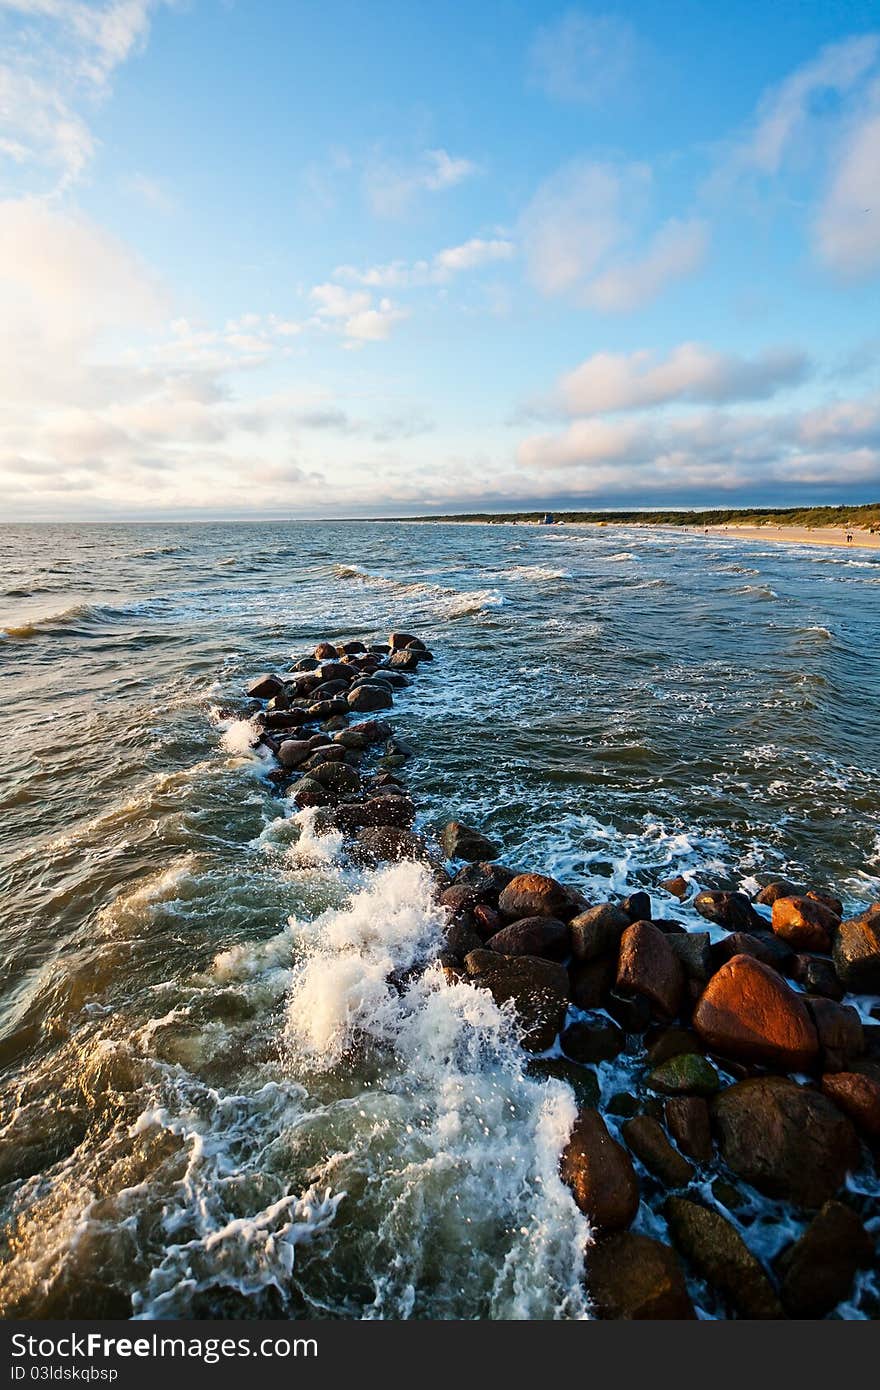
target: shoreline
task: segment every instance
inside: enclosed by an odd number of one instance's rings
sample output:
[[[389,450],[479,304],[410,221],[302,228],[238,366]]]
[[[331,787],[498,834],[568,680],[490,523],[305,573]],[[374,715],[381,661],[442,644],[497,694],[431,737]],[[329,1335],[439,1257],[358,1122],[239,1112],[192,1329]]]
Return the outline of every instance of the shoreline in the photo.
[[[667,522],[629,521],[559,521],[549,524],[533,521],[519,521],[502,517],[492,519],[412,517],[394,519],[397,524],[432,524],[468,526],[510,526],[548,531],[589,529],[607,531],[619,529],[661,532],[671,535],[707,536],[784,544],[830,546],[851,550],[880,550],[880,534],[860,529],[852,530],[853,541],[846,541],[847,530],[842,527],[801,527],[782,525],[747,526],[734,523],[724,525],[696,526],[674,525]]]
[[[525,1078],[568,1087],[576,1113],[560,1151],[558,1173],[593,1235],[584,1242],[586,1292],[596,1316],[609,1319],[696,1319],[692,1291],[705,1281],[712,1317],[823,1318],[849,1299],[873,1296],[858,1274],[874,1259],[874,1239],[862,1223],[875,1209],[846,1201],[850,1173],[872,1174],[880,1124],[880,1024],[875,996],[880,990],[880,902],[847,920],[841,901],[823,888],[770,879],[754,898],[706,872],[666,879],[622,898],[590,904],[572,884],[503,864],[503,850],[478,828],[457,822],[422,825],[403,771],[418,749],[395,737],[387,712],[432,653],[415,636],[394,632],[385,644],[323,642],[284,673],[262,674],[246,691],[254,744],[268,748],[277,763],[267,776],[276,793],[311,811],[313,832],[340,834],[353,861],[379,870],[398,861],[417,861],[431,874],[433,899],[444,917],[443,945],[387,979],[398,995],[433,968],[435,989],[483,989],[516,1024]],[[754,1191],[786,1208],[781,1238],[767,1242]],[[677,914],[696,913],[704,926],[687,929]],[[833,1277],[826,1266],[829,1244],[836,1250]]]

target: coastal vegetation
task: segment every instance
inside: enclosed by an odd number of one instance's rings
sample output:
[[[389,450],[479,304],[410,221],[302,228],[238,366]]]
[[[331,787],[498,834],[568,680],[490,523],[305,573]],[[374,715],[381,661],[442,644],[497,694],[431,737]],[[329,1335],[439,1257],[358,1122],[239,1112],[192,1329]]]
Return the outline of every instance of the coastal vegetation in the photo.
[[[747,526],[785,526],[814,528],[827,527],[848,527],[880,531],[880,502],[849,506],[824,506],[777,508],[750,508],[706,509],[557,511],[553,513],[556,522],[601,524],[606,523],[699,527],[732,525]],[[500,523],[541,523],[547,514],[542,508],[534,511],[465,513],[402,518],[394,520],[410,520]]]

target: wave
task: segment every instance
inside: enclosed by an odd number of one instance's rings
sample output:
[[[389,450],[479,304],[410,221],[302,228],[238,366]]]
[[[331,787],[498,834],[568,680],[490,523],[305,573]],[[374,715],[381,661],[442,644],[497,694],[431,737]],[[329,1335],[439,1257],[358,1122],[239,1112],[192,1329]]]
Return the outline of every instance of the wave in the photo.
[[[408,581],[365,570],[355,566],[338,563],[333,566],[334,575],[343,582],[355,582],[365,587],[380,589],[401,597],[422,600],[431,605],[433,614],[447,618],[452,618],[503,606],[505,598],[495,589],[459,590],[419,581]]]
[[[633,552],[626,551],[622,551],[610,555],[606,557],[609,561],[615,562],[628,561],[637,558]]]
[[[755,585],[749,584],[736,589],[734,592],[738,595],[752,595],[758,598],[768,600],[773,600],[779,597],[778,593],[770,586],[766,584]]]
[[[550,581],[558,579],[567,579],[572,578],[571,572],[563,569],[556,569],[539,565],[524,565],[522,566],[514,566],[502,572],[503,577],[510,579],[518,579],[539,581]]]

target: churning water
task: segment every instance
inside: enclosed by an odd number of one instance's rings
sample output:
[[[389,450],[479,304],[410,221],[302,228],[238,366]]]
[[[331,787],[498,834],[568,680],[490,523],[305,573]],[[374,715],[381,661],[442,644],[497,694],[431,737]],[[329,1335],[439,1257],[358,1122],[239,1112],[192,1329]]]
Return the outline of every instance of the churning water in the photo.
[[[587,1229],[556,1169],[575,1111],[569,1088],[528,1075],[508,1017],[485,993],[447,982],[430,963],[443,930],[425,868],[408,863],[363,871],[273,788],[247,726],[228,712],[255,671],[285,666],[321,638],[382,637],[391,625],[420,633],[438,657],[398,699],[392,720],[419,752],[407,773],[427,825],[461,817],[504,842],[508,863],[558,874],[597,899],[693,868],[753,885],[757,873],[828,883],[853,906],[880,897],[880,703],[875,648],[880,612],[880,557],[635,529],[487,527],[406,524],[264,523],[0,528],[2,991],[0,998],[0,1311],[7,1316],[582,1317],[589,1311],[581,1273]]]

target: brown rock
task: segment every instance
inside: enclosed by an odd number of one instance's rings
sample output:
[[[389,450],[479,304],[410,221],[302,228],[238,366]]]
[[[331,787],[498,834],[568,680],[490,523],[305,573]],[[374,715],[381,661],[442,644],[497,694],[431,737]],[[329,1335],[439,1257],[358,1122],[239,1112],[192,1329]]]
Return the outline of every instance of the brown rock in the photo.
[[[284,768],[295,769],[303,763],[310,757],[312,750],[308,740],[288,740],[282,742],[278,750],[278,758]]]
[[[811,889],[806,892],[806,897],[826,906],[839,921],[843,915],[843,903],[841,899],[832,894],[815,889]]]
[[[570,923],[573,954],[577,960],[588,961],[608,954],[617,948],[622,934],[630,924],[630,919],[623,910],[610,903],[602,903],[589,908],[571,919]]]
[[[650,922],[641,921],[629,926],[621,937],[616,987],[639,994],[649,999],[661,1013],[670,1018],[675,1016],[680,1006],[684,987],[684,969],[664,934]]]
[[[544,1051],[553,1044],[563,1024],[568,1006],[568,978],[566,970],[557,963],[530,956],[505,956],[486,949],[472,951],[464,960],[468,975],[475,986],[487,988],[499,1005],[512,1001],[523,1030],[522,1045],[530,1051]]]
[[[392,651],[405,649],[414,643],[418,643],[418,639],[413,635],[402,632],[391,632],[388,644]]]
[[[828,1200],[822,1207],[800,1238],[778,1258],[776,1267],[781,1279],[781,1294],[784,1305],[791,1316],[802,1318],[822,1318],[849,1295],[857,1269],[871,1264],[874,1256],[874,1243],[853,1211],[841,1202]]]
[[[579,1113],[561,1160],[560,1171],[563,1181],[571,1188],[577,1204],[597,1230],[606,1232],[624,1229],[633,1221],[639,1206],[639,1185],[630,1159],[624,1148],[613,1140],[599,1112],[589,1108],[582,1108]]]
[[[807,1000],[807,1006],[815,1025],[824,1063],[831,1059],[840,1063],[861,1056],[865,1049],[864,1031],[860,1016],[855,1008],[821,997],[812,997]],[[842,1066],[834,1066],[834,1070],[846,1069]]]
[[[586,1271],[588,1291],[599,1319],[630,1320],[692,1320],[696,1318],[679,1261],[669,1246],[646,1236],[622,1231],[602,1240],[588,1250]]]
[[[322,641],[316,647],[313,654],[316,660],[320,662],[325,661],[333,661],[337,655],[336,646],[327,641]]]
[[[868,992],[880,992],[880,903],[875,903],[860,915],[842,921],[836,935],[833,952],[835,968],[842,983],[847,989]]]
[[[471,861],[490,861],[497,858],[500,851],[498,846],[479,831],[456,821],[451,821],[442,830],[438,838],[441,848],[448,859],[465,859]]]
[[[713,1155],[709,1108],[706,1100],[697,1096],[675,1096],[667,1099],[664,1104],[664,1120],[669,1131],[679,1148],[686,1154],[700,1163],[709,1163]]]
[[[522,873],[513,878],[500,894],[499,907],[502,915],[508,920],[534,916],[554,917],[567,922],[580,911],[584,905],[579,894],[550,877],[534,873]]]
[[[772,904],[772,926],[774,933],[796,949],[829,952],[834,934],[841,920],[823,904],[808,897],[780,897]]]
[[[689,1161],[672,1146],[657,1120],[647,1115],[640,1115],[624,1122],[622,1126],[622,1134],[629,1148],[651,1173],[668,1187],[684,1187],[693,1179],[695,1172]]]
[[[781,1197],[805,1207],[818,1207],[836,1193],[848,1171],[858,1163],[860,1151],[857,1137],[849,1120],[823,1094],[779,1076],[762,1076],[739,1082],[718,1095],[711,1107],[722,1157],[729,1167],[768,1196]]]
[[[716,968],[737,955],[749,955],[769,966],[780,973],[786,973],[796,958],[791,948],[786,945],[781,938],[774,936],[770,931],[760,934],[756,933],[736,932],[714,943],[710,949]]]
[[[568,927],[556,919],[548,917],[531,917],[517,920],[500,929],[486,943],[489,949],[508,955],[529,955],[555,960],[564,959],[570,953],[570,945]]]
[[[731,1223],[717,1211],[682,1197],[672,1196],[666,1200],[664,1211],[674,1244],[703,1278],[719,1291],[740,1316],[749,1319],[778,1319],[784,1316],[779,1300],[767,1275],[760,1264]]]
[[[406,829],[390,826],[360,828],[355,837],[354,850],[357,856],[368,863],[376,863],[384,861],[417,860],[426,858],[426,844],[420,837]]]
[[[704,890],[697,894],[693,902],[693,907],[705,918],[732,931],[748,931],[764,926],[764,921],[753,907],[748,897],[744,893]]]
[[[276,675],[265,673],[259,676],[248,686],[246,693],[249,698],[267,700],[283,694],[285,690],[284,681]]]
[[[803,889],[785,880],[775,880],[763,887],[754,900],[761,905],[772,906],[778,898],[802,895]]]
[[[570,967],[571,991],[573,1001],[579,1009],[589,1010],[601,1007],[608,992],[613,986],[616,978],[617,964],[617,956],[613,955],[585,962],[573,962]]]
[[[682,901],[687,897],[690,891],[691,885],[689,881],[681,875],[676,876],[659,882],[659,887],[671,895]]]
[[[391,708],[393,704],[393,697],[389,688],[377,683],[364,683],[351,690],[347,698],[347,704],[349,708],[357,712],[371,712]]]
[[[739,954],[726,963],[710,981],[700,998],[693,1016],[693,1026],[708,1047],[723,1056],[748,1062],[758,1062],[784,1070],[805,1070],[814,1063],[818,1054],[818,1041],[815,1029],[805,1004],[774,970],[749,956]]]
[[[880,1083],[869,1076],[856,1072],[838,1072],[824,1075],[821,1080],[822,1090],[869,1140],[880,1140]]]

